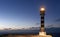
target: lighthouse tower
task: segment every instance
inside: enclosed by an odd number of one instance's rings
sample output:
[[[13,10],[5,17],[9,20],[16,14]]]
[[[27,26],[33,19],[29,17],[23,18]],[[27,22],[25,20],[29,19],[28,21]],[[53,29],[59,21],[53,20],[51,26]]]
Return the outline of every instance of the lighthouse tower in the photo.
[[[50,35],[46,35],[45,29],[44,26],[44,20],[45,12],[45,8],[43,7],[41,7],[40,10],[41,21],[41,25],[39,35],[39,37],[53,37]]]

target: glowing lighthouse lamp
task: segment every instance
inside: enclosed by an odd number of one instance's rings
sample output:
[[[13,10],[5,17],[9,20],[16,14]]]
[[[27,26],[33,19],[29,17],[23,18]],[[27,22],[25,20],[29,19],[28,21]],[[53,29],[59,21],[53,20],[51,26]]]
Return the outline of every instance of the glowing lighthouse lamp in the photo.
[[[43,7],[39,10],[41,11],[45,11],[45,8]]]
[[[39,37],[53,37],[50,35],[46,35],[45,29],[44,26],[44,20],[45,12],[45,8],[43,6],[41,9],[40,7],[40,11],[41,19],[41,25],[39,35]]]

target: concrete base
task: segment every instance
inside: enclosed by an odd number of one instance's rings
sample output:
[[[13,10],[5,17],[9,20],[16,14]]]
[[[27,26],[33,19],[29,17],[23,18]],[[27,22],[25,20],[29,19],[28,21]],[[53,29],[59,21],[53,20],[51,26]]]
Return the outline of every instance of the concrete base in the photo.
[[[46,35],[46,32],[39,32],[39,37],[53,37],[50,35]]]

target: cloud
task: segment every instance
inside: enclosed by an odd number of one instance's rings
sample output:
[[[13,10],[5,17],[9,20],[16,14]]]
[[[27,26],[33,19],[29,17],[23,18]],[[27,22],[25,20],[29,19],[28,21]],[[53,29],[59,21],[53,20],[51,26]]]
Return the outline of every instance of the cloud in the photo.
[[[40,25],[40,23],[36,23],[35,25]]]
[[[60,27],[60,24],[54,24],[47,26],[47,28],[56,27]]]
[[[60,18],[59,18],[54,21],[59,22],[60,22]]]

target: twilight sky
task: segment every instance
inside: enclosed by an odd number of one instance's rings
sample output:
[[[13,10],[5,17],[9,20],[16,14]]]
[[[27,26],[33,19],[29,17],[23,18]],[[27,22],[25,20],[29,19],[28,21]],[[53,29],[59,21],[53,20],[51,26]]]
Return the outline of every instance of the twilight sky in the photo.
[[[39,27],[40,25],[39,26],[40,22],[40,17],[39,8],[43,5],[44,5],[46,9],[46,11],[45,15],[46,13],[45,18],[45,26],[47,27],[52,26],[56,27],[60,27],[60,0],[0,0],[0,29],[3,28],[22,28],[26,27],[24,28],[31,27]],[[38,24],[38,25],[37,26],[37,24]]]

